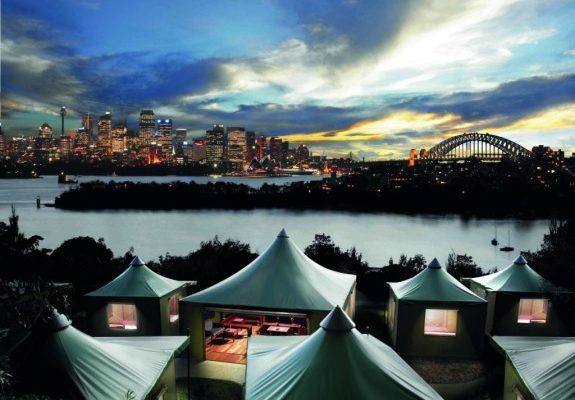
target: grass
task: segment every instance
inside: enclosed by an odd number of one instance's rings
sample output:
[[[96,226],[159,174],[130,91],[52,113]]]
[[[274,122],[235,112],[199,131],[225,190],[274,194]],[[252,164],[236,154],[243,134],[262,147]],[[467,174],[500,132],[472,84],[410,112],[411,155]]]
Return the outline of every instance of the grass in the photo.
[[[241,400],[243,397],[243,389],[241,385],[234,382],[213,379],[199,378],[190,378],[191,399],[196,400]],[[187,400],[187,383],[185,378],[179,378],[177,381],[177,400]]]

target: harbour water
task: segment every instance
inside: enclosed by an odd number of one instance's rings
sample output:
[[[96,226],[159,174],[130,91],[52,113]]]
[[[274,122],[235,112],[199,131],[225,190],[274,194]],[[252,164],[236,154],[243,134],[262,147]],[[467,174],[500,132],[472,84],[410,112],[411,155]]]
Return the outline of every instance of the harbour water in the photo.
[[[47,207],[35,208],[38,195],[42,203],[52,203],[57,195],[73,185],[58,185],[56,176],[47,176],[40,179],[28,179],[0,180],[0,220],[7,221],[12,203],[16,207],[21,229],[26,235],[39,235],[43,237],[42,247],[54,249],[67,239],[79,236],[102,238],[117,257],[132,247],[143,260],[157,259],[161,254],[184,255],[198,248],[201,242],[217,237],[221,239],[232,238],[251,245],[252,249],[261,253],[283,227],[302,249],[313,241],[314,234],[323,233],[330,235],[336,244],[344,250],[354,246],[372,267],[386,266],[390,257],[396,260],[402,254],[409,256],[422,253],[428,261],[435,257],[444,264],[450,252],[471,255],[481,268],[505,267],[521,250],[537,250],[549,225],[549,220],[516,220],[464,219],[455,215],[408,215],[388,213],[355,213],[335,211],[247,210],[238,211],[220,210],[134,211],[130,210],[68,211]],[[309,176],[260,179],[233,177],[90,177],[78,177],[80,182],[95,180],[135,181],[146,182],[195,181],[199,183],[222,180],[258,187],[265,183],[281,184],[300,180],[323,179],[316,176]],[[501,247],[507,244],[508,232],[515,251],[504,253],[490,243],[496,230]]]

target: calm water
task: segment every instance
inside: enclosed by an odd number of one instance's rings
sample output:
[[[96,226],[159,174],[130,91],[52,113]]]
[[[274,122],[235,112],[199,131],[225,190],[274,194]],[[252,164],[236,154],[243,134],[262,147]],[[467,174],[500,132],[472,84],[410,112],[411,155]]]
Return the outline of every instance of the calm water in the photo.
[[[0,220],[7,221],[11,204],[15,205],[19,216],[21,230],[27,235],[37,234],[43,237],[42,247],[54,249],[65,240],[78,236],[102,237],[118,257],[132,246],[140,257],[148,261],[164,254],[184,255],[198,248],[200,243],[217,235],[223,239],[230,237],[250,244],[254,250],[262,253],[281,229],[285,228],[290,236],[302,249],[311,243],[315,233],[327,233],[343,250],[355,246],[372,267],[386,265],[390,257],[397,259],[402,253],[410,257],[420,252],[428,261],[435,257],[443,264],[452,250],[459,254],[468,253],[485,269],[507,266],[521,250],[537,250],[548,227],[548,220],[523,221],[515,220],[464,220],[457,216],[413,216],[385,213],[354,213],[323,211],[252,210],[248,211],[197,210],[183,211],[107,211],[73,212],[44,207],[37,209],[35,205],[36,197],[40,196],[42,203],[50,203],[61,192],[68,189],[68,185],[58,185],[55,175],[31,180],[0,180]],[[297,177],[264,179],[193,177],[79,177],[80,182],[94,179],[123,181],[128,180],[145,182],[196,181],[201,183],[220,180],[242,183],[257,187],[265,182],[280,184],[299,180],[321,179],[321,177]],[[501,244],[507,244],[508,231],[516,251],[505,254],[489,244],[496,229]]]

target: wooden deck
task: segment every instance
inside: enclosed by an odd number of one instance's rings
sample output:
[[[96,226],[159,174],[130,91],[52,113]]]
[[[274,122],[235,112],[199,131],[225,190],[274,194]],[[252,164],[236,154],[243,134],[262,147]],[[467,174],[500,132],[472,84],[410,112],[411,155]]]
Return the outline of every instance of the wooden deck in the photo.
[[[246,329],[238,330],[238,335],[232,338],[228,335],[223,335],[213,340],[206,350],[206,359],[212,361],[218,361],[242,364],[246,364],[247,343],[248,333]],[[252,329],[252,334],[256,334],[260,327],[254,326]]]

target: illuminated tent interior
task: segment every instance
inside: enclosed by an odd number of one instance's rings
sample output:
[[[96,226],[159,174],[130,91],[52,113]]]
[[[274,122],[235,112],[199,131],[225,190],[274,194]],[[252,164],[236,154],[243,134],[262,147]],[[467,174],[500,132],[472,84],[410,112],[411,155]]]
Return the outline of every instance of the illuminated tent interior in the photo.
[[[552,296],[559,294],[569,295],[567,291],[552,284],[533,270],[522,256],[518,256],[511,265],[498,272],[480,277],[468,279],[472,291],[488,301],[487,318],[485,332],[489,335],[503,335],[526,336],[538,335],[551,336],[561,336],[567,334],[567,328],[557,310],[550,305]]]
[[[112,281],[100,288],[85,295],[89,328],[91,333],[96,336],[135,336],[158,335],[177,335],[179,331],[179,300],[187,295],[186,288],[196,282],[174,280],[162,276],[149,269],[139,257],[135,257],[128,268]]]
[[[182,299],[182,316],[185,320],[185,326],[190,327],[191,339],[191,349],[196,359],[204,359],[206,342],[203,338],[206,334],[206,324],[222,324],[224,328],[232,331],[232,339],[237,340],[236,329],[243,333],[239,338],[243,339],[254,334],[275,334],[296,335],[310,333],[319,327],[319,322],[337,305],[341,306],[348,314],[353,315],[355,308],[355,275],[341,273],[324,268],[310,259],[297,247],[283,229],[269,247],[256,259],[237,273],[211,287]],[[206,322],[206,315],[210,316]]]
[[[388,304],[388,325],[392,346],[398,353],[404,356],[469,357],[475,357],[482,351],[484,342],[484,327],[486,311],[486,301],[469,290],[443,268],[437,260],[433,260],[427,267],[415,276],[402,282],[390,283],[390,294]]]
[[[165,399],[176,399],[174,358],[175,354],[182,352],[188,343],[188,338],[184,336],[132,338],[95,338],[87,335],[73,327],[68,319],[53,309],[48,309],[37,322],[29,335],[11,356],[16,369],[22,372],[17,375],[24,378],[26,389],[69,399],[146,399],[161,396]]]
[[[389,347],[372,336],[362,334],[356,329],[354,324],[341,308],[337,307],[320,323],[320,328],[310,336],[282,337],[257,336],[249,339],[245,397],[248,400],[281,399],[314,399],[318,398],[341,399],[442,399],[434,390],[404,361]]]
[[[506,358],[503,399],[548,400],[558,400],[575,398],[575,337],[528,337],[506,336],[494,336],[492,340],[500,351],[505,353]]]

